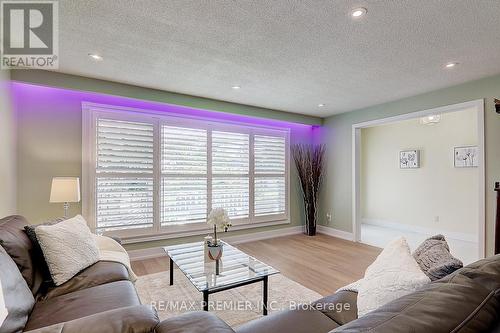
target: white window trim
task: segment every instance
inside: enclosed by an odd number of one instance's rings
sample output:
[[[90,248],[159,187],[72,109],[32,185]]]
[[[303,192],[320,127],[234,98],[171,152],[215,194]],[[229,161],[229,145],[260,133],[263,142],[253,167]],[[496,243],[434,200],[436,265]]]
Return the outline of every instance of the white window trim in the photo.
[[[109,115],[114,119],[144,121],[145,116],[154,123],[155,142],[160,139],[159,133],[162,124],[185,126],[188,121],[190,127],[198,127],[211,130],[232,131],[243,133],[267,135],[278,133],[285,136],[285,214],[257,217],[232,220],[233,226],[230,230],[238,230],[290,223],[290,130],[286,128],[281,128],[234,121],[215,121],[209,118],[181,114],[167,113],[160,111],[134,108],[86,102],[82,102],[82,212],[92,231],[96,231],[95,208],[96,190],[95,186],[96,172],[96,118],[101,115]],[[106,233],[122,237],[125,243],[130,243],[204,234],[211,231],[205,223],[191,223],[179,225],[161,226],[160,215],[160,204],[159,200],[161,188],[160,143],[155,144],[154,162],[155,166],[153,175],[155,196],[154,205],[154,224],[153,228],[118,230]],[[253,135],[250,135],[250,153],[249,178],[250,184],[254,184],[254,180]],[[250,185],[249,216],[253,216],[254,186]],[[211,204],[211,187],[209,187],[207,201]],[[208,145],[207,157],[211,159],[211,145]],[[211,179],[211,167],[207,171],[207,179]],[[212,185],[208,182],[207,186]]]

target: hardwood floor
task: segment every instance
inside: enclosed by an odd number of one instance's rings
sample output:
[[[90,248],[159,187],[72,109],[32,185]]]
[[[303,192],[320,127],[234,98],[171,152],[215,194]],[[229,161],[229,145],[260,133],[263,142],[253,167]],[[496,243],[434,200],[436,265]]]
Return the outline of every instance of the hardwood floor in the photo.
[[[274,267],[287,277],[325,296],[333,293],[339,288],[362,277],[367,266],[371,264],[382,249],[359,243],[352,242],[320,234],[313,237],[309,237],[305,235],[295,235],[239,244],[235,245],[241,250]],[[145,275],[168,270],[168,261],[167,257],[162,257],[132,262],[132,267],[137,275]]]

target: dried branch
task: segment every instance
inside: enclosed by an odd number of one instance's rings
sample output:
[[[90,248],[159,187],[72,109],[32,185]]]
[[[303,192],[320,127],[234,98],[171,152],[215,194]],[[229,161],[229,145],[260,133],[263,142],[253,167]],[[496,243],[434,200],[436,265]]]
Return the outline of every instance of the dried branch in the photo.
[[[317,214],[317,204],[319,191],[324,177],[324,168],[325,146],[324,144],[318,145],[297,144],[292,146],[292,154],[296,167],[301,185],[304,203],[305,203],[306,223],[309,229],[316,226]]]

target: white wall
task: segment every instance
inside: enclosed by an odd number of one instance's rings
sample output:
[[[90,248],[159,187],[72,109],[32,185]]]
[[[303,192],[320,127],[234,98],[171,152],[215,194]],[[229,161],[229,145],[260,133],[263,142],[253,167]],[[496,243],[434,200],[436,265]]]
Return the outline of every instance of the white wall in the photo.
[[[9,83],[10,75],[8,70],[0,70],[0,218],[12,214],[16,213],[16,169],[17,161],[15,143],[15,117],[11,105]]]
[[[478,204],[478,168],[454,168],[453,157],[454,146],[477,145],[477,117],[475,109],[443,114],[439,124],[431,125],[421,125],[418,119],[409,120],[387,125],[362,129],[362,151],[361,192],[362,218],[369,221],[396,223],[422,228],[468,234],[477,234]],[[399,169],[399,151],[408,149],[419,149],[421,165],[419,169]]]

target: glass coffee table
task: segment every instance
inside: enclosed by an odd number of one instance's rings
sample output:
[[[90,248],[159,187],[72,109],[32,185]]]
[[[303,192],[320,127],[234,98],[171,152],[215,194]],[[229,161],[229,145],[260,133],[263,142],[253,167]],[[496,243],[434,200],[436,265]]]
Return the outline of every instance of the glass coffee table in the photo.
[[[170,285],[173,285],[173,279],[174,263],[197,289],[203,293],[203,310],[208,311],[209,304],[208,299],[210,294],[254,283],[263,282],[263,314],[267,316],[268,294],[268,276],[279,273],[279,271],[268,265],[254,258],[234,247],[222,241],[223,247],[223,253],[221,258],[216,261],[205,259],[204,248],[204,242],[200,242],[176,245],[163,247],[170,259]]]

